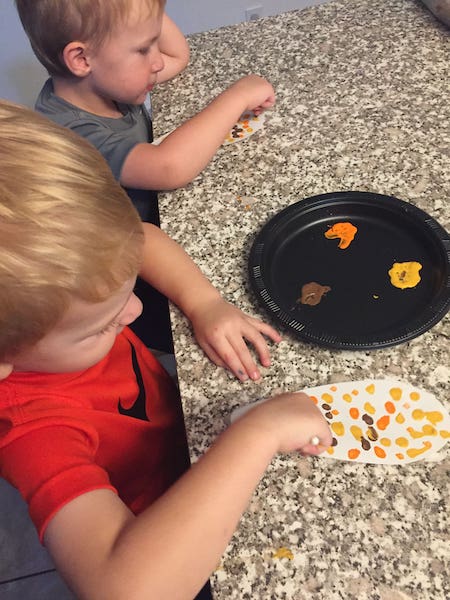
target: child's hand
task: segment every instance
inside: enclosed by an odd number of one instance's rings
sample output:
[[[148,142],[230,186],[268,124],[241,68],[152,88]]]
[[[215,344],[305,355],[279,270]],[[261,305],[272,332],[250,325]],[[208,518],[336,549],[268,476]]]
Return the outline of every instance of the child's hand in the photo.
[[[231,87],[237,91],[245,97],[246,107],[244,110],[251,110],[257,114],[259,114],[264,110],[271,107],[275,104],[275,93],[271,84],[261,76],[253,75],[248,75],[235,82]]]
[[[265,436],[274,436],[275,452],[288,453],[297,450],[303,454],[318,455],[332,444],[332,435],[327,422],[310,397],[301,391],[300,393],[287,393],[281,394],[257,405],[241,417],[241,421],[247,420],[249,426],[261,428],[265,431]],[[319,438],[319,446],[312,443],[314,437]]]
[[[282,339],[275,329],[259,320],[251,317],[221,298],[217,297],[198,307],[194,314],[189,315],[197,341],[210,359],[216,364],[231,370],[242,382],[248,379],[257,380],[262,376],[245,342],[246,339],[254,346],[262,365],[266,367],[270,366],[270,358],[268,346],[263,334],[277,343]]]

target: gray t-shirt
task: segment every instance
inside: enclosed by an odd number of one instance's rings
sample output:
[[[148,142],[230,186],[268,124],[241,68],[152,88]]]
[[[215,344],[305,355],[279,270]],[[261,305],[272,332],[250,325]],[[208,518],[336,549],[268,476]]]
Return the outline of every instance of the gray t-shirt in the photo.
[[[108,118],[93,114],[83,110],[55,95],[52,80],[48,79],[41,91],[35,105],[35,109],[53,121],[63,126],[71,129],[86,139],[99,150],[110,166],[115,178],[119,181],[124,162],[130,151],[139,143],[147,143],[153,141],[152,124],[145,105],[118,105],[119,110],[124,114],[119,118]],[[130,188],[124,188],[144,221],[149,221],[159,225],[157,194],[153,191]]]

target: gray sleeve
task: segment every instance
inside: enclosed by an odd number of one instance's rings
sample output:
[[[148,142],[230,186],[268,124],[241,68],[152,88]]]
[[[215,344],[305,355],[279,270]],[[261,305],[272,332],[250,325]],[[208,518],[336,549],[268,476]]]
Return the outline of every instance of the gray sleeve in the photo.
[[[129,135],[127,131],[114,131],[107,127],[99,123],[93,122],[72,122],[70,128],[75,132],[89,141],[94,147],[98,149],[108,163],[115,177],[119,182],[124,162],[129,153],[140,141]]]

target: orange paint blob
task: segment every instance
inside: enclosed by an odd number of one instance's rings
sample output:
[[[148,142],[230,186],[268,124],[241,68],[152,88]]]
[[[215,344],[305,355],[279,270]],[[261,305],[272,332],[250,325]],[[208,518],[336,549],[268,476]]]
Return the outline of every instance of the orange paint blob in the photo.
[[[337,387],[336,386],[332,386],[331,385],[330,390],[334,392],[337,391]]]
[[[349,411],[350,416],[354,419],[357,419],[359,416],[359,412],[358,408],[355,407],[351,407]]]
[[[354,238],[358,228],[349,222],[339,222],[330,227],[324,234],[327,239],[339,239],[338,248],[342,249],[346,249],[350,245]]]
[[[311,400],[315,403],[313,404],[318,404],[318,401],[317,397],[314,396],[310,396]]]
[[[404,455],[401,453],[396,453],[395,455],[399,460],[403,460],[404,459]]]
[[[386,457],[386,453],[385,450],[378,446],[375,446],[374,448],[374,452],[378,458],[384,458]]]
[[[396,411],[394,404],[391,402],[389,401],[385,403],[385,408],[388,413],[391,414],[395,413],[395,409]]]
[[[378,429],[383,430],[388,426],[390,421],[390,417],[387,415],[386,415],[377,420],[377,425]]]
[[[360,455],[360,451],[357,449],[350,449],[348,452],[348,458],[353,460],[357,458]]]

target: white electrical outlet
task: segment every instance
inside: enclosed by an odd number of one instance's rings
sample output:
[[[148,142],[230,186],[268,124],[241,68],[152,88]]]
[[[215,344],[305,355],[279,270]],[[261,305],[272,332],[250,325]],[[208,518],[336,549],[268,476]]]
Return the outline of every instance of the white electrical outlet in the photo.
[[[262,17],[262,5],[255,5],[255,6],[247,8],[245,11],[245,15],[246,21],[254,21]]]

